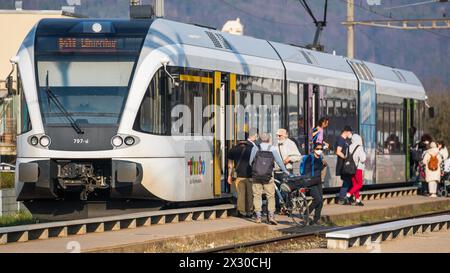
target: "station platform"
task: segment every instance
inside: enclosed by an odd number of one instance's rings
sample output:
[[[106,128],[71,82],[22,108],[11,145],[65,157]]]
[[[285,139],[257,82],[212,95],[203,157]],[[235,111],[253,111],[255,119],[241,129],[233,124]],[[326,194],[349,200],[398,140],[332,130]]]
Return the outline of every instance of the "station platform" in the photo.
[[[305,250],[296,252],[297,253],[450,253],[450,230],[442,231],[430,233],[424,233],[422,234],[404,238],[400,240],[394,240],[380,244],[376,244],[374,243],[368,246],[355,247],[344,250],[340,249],[330,249],[322,248]]]
[[[76,252],[190,252],[207,248],[211,248],[237,242],[259,240],[291,233],[318,230],[322,227],[311,227],[299,228],[286,216],[276,216],[279,225],[257,224],[249,219],[230,217],[222,219],[173,223],[169,224],[125,229],[100,233],[90,233],[83,235],[76,235],[60,238],[54,238],[24,242],[10,243],[0,246],[0,253],[47,252],[55,253]],[[336,205],[329,205],[324,207],[322,220],[329,225],[349,225],[364,222],[372,222],[416,215],[431,212],[442,211],[450,209],[450,198],[432,198],[421,196],[405,196],[386,199],[366,200],[364,207]]]

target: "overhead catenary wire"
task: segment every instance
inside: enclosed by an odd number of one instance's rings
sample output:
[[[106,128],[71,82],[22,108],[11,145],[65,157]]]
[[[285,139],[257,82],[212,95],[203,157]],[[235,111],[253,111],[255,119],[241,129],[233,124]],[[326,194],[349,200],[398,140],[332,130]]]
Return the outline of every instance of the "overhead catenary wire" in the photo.
[[[380,16],[384,18],[389,19],[402,20],[391,16],[387,16],[383,14],[372,10],[365,7],[360,4],[354,3],[353,5],[358,8],[367,12],[369,12],[378,16]],[[450,36],[432,31],[427,29],[419,29],[419,30],[428,32],[437,36],[440,36],[444,38],[450,39]],[[348,4],[348,0],[340,0],[338,1],[344,2],[347,4]]]
[[[390,10],[399,8],[403,8],[408,7],[422,5],[431,3],[435,3],[439,1],[437,0],[430,0],[432,1],[427,1],[416,3],[407,4],[398,6],[390,7],[385,8],[385,10]]]
[[[239,11],[253,18],[266,22],[279,24],[293,26],[310,26],[310,24],[308,23],[301,23],[303,24],[295,23],[285,22],[274,20],[267,19],[267,18],[255,15],[255,13],[254,11],[250,12],[236,5],[232,4],[225,0],[219,0],[224,3],[230,7]],[[330,21],[333,23],[340,23],[337,21]]]

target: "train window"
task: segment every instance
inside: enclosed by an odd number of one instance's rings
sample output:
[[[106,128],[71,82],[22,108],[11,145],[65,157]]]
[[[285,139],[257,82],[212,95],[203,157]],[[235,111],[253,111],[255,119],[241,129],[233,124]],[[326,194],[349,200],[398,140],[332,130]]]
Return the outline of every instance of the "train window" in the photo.
[[[209,104],[211,99],[213,88],[212,73],[194,70],[188,70],[183,72],[187,74],[194,76],[191,78],[186,78],[186,80],[182,80],[180,84],[180,88],[182,89],[185,96],[184,99],[184,104],[190,109],[191,113],[191,133],[194,135],[201,135],[205,134],[208,135],[213,132],[203,132],[203,126],[211,119],[207,117],[203,117],[203,111]],[[183,79],[183,75],[180,75],[180,78]]]
[[[20,107],[21,111],[20,120],[20,126],[18,126],[18,134],[22,134],[28,132],[32,129],[32,125],[31,122],[28,108],[24,92],[23,93],[23,89],[22,82],[20,76],[18,78],[18,85],[20,97]]]
[[[282,93],[282,82],[281,80],[251,76],[237,75],[237,90],[254,91],[263,92],[278,93]]]
[[[166,116],[167,112],[165,107],[167,98],[166,93],[165,78],[161,76],[162,71],[158,71],[150,83],[145,94],[139,110],[134,129],[140,131],[148,133],[161,135],[167,133],[166,122]]]
[[[389,119],[389,130],[388,132],[395,135],[396,123],[396,119],[395,115],[396,109],[392,107],[393,108],[388,108],[390,118]]]
[[[326,104],[326,113],[324,113],[328,116],[334,116],[334,101],[330,99],[329,100],[325,100]]]
[[[350,125],[356,131],[358,127],[357,100],[358,93],[356,90],[352,90],[329,87],[323,87],[323,101],[321,104],[320,115],[329,117],[329,127],[325,131],[324,140],[334,146],[336,140],[342,129],[346,125]]]
[[[397,134],[402,143],[403,143],[403,112],[401,108],[397,108],[396,113],[396,122],[397,126],[396,131]],[[400,148],[402,148],[401,146]]]
[[[403,154],[404,152],[403,142],[404,128],[404,106],[403,99],[391,96],[383,95],[377,95],[377,116],[378,148],[378,153],[385,154]]]
[[[262,103],[261,93],[253,93],[253,101],[252,103],[255,107],[256,105],[256,117],[254,118],[252,118],[252,128],[258,128],[262,130],[262,120],[261,118],[260,107],[259,107]]]
[[[336,100],[335,103],[335,116],[337,117],[341,117],[342,115],[342,101],[340,100]]]
[[[275,112],[275,110],[270,107],[276,105],[281,106],[282,81],[281,80],[251,76],[237,75],[237,91],[240,97],[240,102],[245,107],[244,122],[244,131],[246,131],[250,128],[256,128],[259,132],[268,131],[274,131],[278,125],[281,119],[280,114]]]
[[[384,120],[383,115],[384,112],[382,107],[378,107],[377,112],[377,145],[379,153],[382,153],[383,146],[384,140],[383,121]]]
[[[281,95],[273,95],[273,106],[271,114],[272,114],[272,128],[274,132],[273,133],[275,134],[277,129],[280,128],[281,124],[281,110],[282,100]],[[275,135],[274,135],[271,137],[275,137]]]
[[[299,120],[303,115],[304,117],[304,106],[305,102],[304,97],[304,87],[301,83],[299,86],[298,97],[299,102],[298,106],[299,112]]]
[[[299,135],[298,134],[298,121],[299,111],[298,88],[298,84],[296,83],[290,83],[289,87],[288,100],[288,109],[289,127],[289,131],[290,135],[295,136]]]
[[[273,105],[272,100],[272,95],[268,94],[264,94],[263,97],[263,101],[264,107],[262,108],[263,112],[262,114],[263,124],[263,132],[272,132],[272,115],[271,110],[272,112],[271,106]]]
[[[242,91],[238,91],[236,95],[237,99],[236,104],[241,106],[243,108],[238,108],[237,117],[237,122],[238,130],[237,128],[238,135],[238,139],[242,140],[245,139],[244,134],[244,132],[248,132],[248,131],[250,127],[250,112],[246,111],[245,110],[246,106],[251,105],[251,94],[250,92]]]
[[[342,115],[343,117],[347,117],[349,111],[348,110],[348,101],[346,100],[342,100]]]

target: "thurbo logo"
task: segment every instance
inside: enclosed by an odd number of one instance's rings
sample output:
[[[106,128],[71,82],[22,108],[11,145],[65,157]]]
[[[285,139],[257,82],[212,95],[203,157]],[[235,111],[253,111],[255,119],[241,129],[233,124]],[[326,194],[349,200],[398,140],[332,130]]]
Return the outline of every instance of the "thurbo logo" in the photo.
[[[203,161],[200,155],[198,158],[198,160],[194,160],[194,157],[191,157],[187,164],[189,168],[189,173],[191,176],[194,175],[204,175],[206,171],[206,163],[204,159]]]

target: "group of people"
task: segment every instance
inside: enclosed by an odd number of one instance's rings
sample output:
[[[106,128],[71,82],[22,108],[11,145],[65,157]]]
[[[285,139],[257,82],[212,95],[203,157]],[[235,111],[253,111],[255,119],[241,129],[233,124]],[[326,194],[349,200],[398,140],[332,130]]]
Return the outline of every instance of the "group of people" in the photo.
[[[422,194],[427,195],[433,198],[437,197],[437,193],[439,184],[444,187],[446,186],[440,182],[450,178],[450,162],[449,153],[446,144],[443,140],[433,141],[432,137],[428,134],[424,134],[419,142],[411,146],[410,150],[411,158],[411,172],[413,177],[417,180],[422,182]]]
[[[277,133],[278,140],[277,145],[271,145],[271,136],[267,133],[263,133],[258,136],[257,130],[250,130],[247,140],[241,141],[229,151],[228,155],[229,163],[229,170],[228,183],[232,184],[234,179],[238,196],[237,205],[237,209],[240,216],[251,218],[254,212],[257,224],[262,222],[262,195],[265,194],[267,200],[268,222],[276,225],[277,223],[274,216],[275,212],[275,187],[273,173],[276,163],[276,169],[286,174],[291,174],[300,159],[301,156],[295,143],[291,140],[287,138],[286,130],[280,129]],[[233,180],[233,164],[236,176]]]
[[[302,156],[297,143],[293,139],[289,138],[286,129],[279,129],[276,134],[277,142],[272,145],[270,134],[266,133],[258,134],[256,130],[250,130],[245,141],[241,141],[228,152],[228,184],[235,184],[237,195],[237,208],[239,216],[251,218],[255,215],[257,224],[262,222],[262,195],[266,194],[267,204],[267,219],[270,224],[278,224],[275,219],[276,203],[274,172],[281,172],[287,175],[302,176],[313,178],[319,182],[311,184],[308,188],[313,200],[309,208],[310,213],[314,213],[312,225],[320,225],[320,221],[323,202],[322,184],[326,174],[327,163],[323,155],[323,151],[331,146],[324,139],[324,131],[328,126],[329,120],[323,117],[312,130],[312,152],[308,155]],[[343,183],[340,193],[340,203],[346,205],[354,204],[363,206],[359,193],[363,183],[364,164],[366,159],[362,138],[358,134],[353,134],[351,126],[345,126],[336,144],[336,153],[338,157],[336,169],[336,175],[342,177]]]

